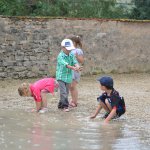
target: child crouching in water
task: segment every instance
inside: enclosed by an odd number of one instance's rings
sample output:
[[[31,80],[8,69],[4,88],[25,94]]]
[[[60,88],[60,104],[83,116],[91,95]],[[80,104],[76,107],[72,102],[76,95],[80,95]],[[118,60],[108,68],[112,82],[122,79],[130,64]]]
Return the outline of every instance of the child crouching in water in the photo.
[[[44,113],[48,111],[47,104],[46,94],[48,93],[52,93],[54,96],[54,91],[58,89],[58,84],[56,80],[54,79],[56,78],[45,78],[40,80],[39,80],[32,84],[26,83],[22,83],[20,87],[18,88],[18,92],[20,96],[29,97],[30,97],[30,96],[34,98],[36,106],[36,111],[40,113]]]
[[[90,118],[92,119],[96,117],[102,108],[106,111],[106,113],[103,118],[105,118],[104,122],[107,123],[111,120],[111,119],[119,117],[123,114],[124,114],[126,110],[125,103],[123,97],[120,97],[119,93],[113,88],[113,79],[111,77],[105,76],[98,79],[98,80],[100,83],[100,89],[105,92],[100,96],[97,99],[97,100],[99,103],[99,104],[94,114]]]

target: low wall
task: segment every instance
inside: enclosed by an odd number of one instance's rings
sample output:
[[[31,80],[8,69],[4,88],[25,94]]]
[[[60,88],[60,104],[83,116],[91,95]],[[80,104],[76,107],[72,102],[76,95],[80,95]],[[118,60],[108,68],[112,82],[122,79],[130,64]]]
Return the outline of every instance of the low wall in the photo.
[[[58,54],[60,50],[60,44],[63,39],[66,35],[71,34],[82,35],[83,39],[83,47],[85,59],[83,74],[110,73],[119,73],[142,72],[150,72],[150,22],[140,22],[118,21],[113,20],[79,19],[62,19],[40,18],[22,18],[18,17],[6,18],[1,16],[0,19],[0,78],[22,78],[37,77],[53,75],[55,74],[56,59]]]

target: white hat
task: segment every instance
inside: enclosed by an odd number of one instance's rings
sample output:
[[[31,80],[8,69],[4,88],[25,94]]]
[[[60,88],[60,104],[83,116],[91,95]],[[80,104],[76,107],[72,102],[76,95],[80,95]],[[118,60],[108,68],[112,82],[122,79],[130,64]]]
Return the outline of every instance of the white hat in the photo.
[[[73,42],[69,39],[65,39],[61,42],[61,46],[64,47],[69,51],[73,50],[74,49],[75,49]]]

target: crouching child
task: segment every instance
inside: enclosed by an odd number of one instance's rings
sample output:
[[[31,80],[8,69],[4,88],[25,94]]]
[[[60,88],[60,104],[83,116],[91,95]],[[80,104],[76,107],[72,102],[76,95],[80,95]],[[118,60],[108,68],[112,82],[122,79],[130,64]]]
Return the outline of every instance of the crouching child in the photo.
[[[100,83],[100,88],[103,92],[104,91],[101,96],[98,97],[97,100],[99,103],[97,108],[95,112],[90,118],[92,119],[96,117],[102,108],[106,111],[105,115],[102,117],[105,119],[104,122],[107,123],[112,119],[117,118],[124,114],[126,110],[125,101],[124,103],[124,98],[120,96],[118,91],[116,91],[113,87],[113,79],[111,77],[105,76],[103,77],[102,77],[98,79],[97,79]]]

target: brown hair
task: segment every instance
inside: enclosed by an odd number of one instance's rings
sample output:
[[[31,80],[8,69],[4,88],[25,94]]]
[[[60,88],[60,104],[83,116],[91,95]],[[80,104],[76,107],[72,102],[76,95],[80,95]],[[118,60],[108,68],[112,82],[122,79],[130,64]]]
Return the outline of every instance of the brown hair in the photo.
[[[82,41],[81,36],[77,35],[78,36],[74,35],[71,35],[67,37],[67,38],[72,40],[76,45],[74,46],[81,48],[82,50],[82,44],[81,39]]]
[[[23,96],[24,95],[24,91],[28,92],[29,90],[29,84],[27,83],[22,83],[18,89],[18,92],[20,96]]]

